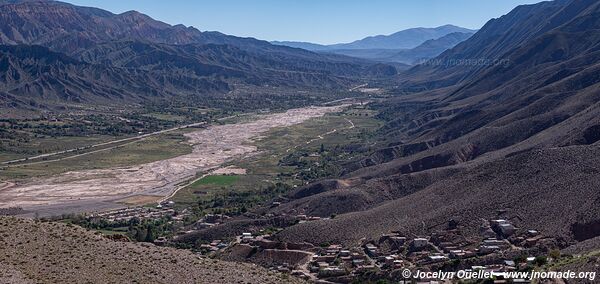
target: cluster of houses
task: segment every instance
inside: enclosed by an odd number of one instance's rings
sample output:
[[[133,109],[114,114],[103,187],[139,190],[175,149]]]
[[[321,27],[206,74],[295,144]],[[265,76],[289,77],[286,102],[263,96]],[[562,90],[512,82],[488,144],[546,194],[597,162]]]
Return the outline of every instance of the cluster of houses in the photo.
[[[445,229],[423,236],[410,236],[397,232],[383,235],[374,240],[364,240],[359,247],[345,247],[339,244],[318,245],[305,243],[284,243],[276,241],[271,235],[272,231],[244,232],[232,240],[218,239],[199,245],[199,254],[220,256],[236,251],[236,255],[246,255],[246,261],[254,262],[273,270],[315,282],[348,283],[364,275],[380,275],[384,278],[401,281],[406,279],[398,276],[403,269],[436,271],[441,270],[450,271],[465,270],[492,272],[505,272],[525,269],[535,261],[536,247],[548,240],[536,230],[522,230],[516,227],[509,220],[495,219],[486,221],[479,227],[479,237],[475,237],[471,234],[463,234],[461,227],[451,221]],[[171,203],[165,203],[155,208],[143,207],[124,209],[107,212],[97,215],[110,221],[157,218],[169,215],[173,218],[183,218],[182,213],[176,214]],[[186,229],[200,230],[218,225],[228,221],[232,217],[222,214],[208,214]],[[300,222],[316,221],[322,218],[299,215],[295,218]],[[157,245],[165,245],[168,241],[164,238],[160,238],[155,241]]]
[[[274,258],[271,263],[262,261],[262,265],[274,270],[317,282],[324,281],[331,283],[349,283],[357,277],[366,273],[384,275],[388,278],[403,280],[397,273],[405,268],[434,271],[438,270],[466,270],[492,272],[496,273],[525,269],[537,259],[529,254],[533,250],[528,250],[544,239],[540,233],[534,230],[523,231],[516,228],[510,221],[498,219],[488,221],[480,227],[480,238],[465,237],[459,228],[454,227],[435,232],[427,236],[415,237],[407,237],[398,232],[384,235],[376,240],[364,241],[360,247],[347,248],[337,244],[330,244],[321,246],[278,243],[270,240],[270,235],[256,236],[250,233],[243,233],[233,242],[229,244],[229,248],[240,245],[259,252],[263,251]],[[283,262],[276,257],[286,258],[286,253],[304,253],[307,257],[295,262]],[[213,250],[225,249],[226,245],[217,240],[210,244]],[[518,255],[528,255],[521,260],[515,260]],[[304,217],[302,221],[309,221],[310,217]]]
[[[194,228],[197,230],[199,230],[213,227],[226,221],[230,219],[231,219],[231,217],[227,215],[223,214],[207,214],[195,223]]]
[[[341,245],[333,244],[326,247],[318,248],[313,256],[309,266],[309,271],[313,274],[315,278],[322,279],[329,279],[333,278],[339,281],[343,279],[352,278],[355,272],[356,273],[368,271],[375,269],[375,263],[367,256],[363,250],[357,249],[344,249]]]
[[[230,246],[230,243],[226,241],[220,240],[214,240],[207,244],[201,244],[199,248],[201,253],[205,254],[218,251],[226,248]]]
[[[155,207],[135,207],[113,210],[95,214],[89,217],[96,218],[101,218],[111,222],[129,221],[130,220],[136,218],[140,220],[152,219],[156,219],[161,218],[167,216],[171,216],[174,221],[183,220],[187,213],[187,211],[180,212],[179,214],[173,209],[174,203],[173,201],[167,201],[159,204]]]

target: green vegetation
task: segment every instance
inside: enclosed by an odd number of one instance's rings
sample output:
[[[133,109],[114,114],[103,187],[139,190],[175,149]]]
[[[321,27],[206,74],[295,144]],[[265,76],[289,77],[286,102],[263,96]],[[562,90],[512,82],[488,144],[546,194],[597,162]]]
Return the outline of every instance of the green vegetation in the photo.
[[[209,121],[229,115],[231,111],[209,108],[184,106],[172,103],[162,102],[162,104],[150,104],[142,109],[136,109],[133,113],[128,110],[124,110],[113,113],[75,114],[51,114],[46,117],[42,117],[23,119],[16,119],[12,118],[0,119],[0,162],[12,160],[77,148],[85,148],[98,143],[117,140],[138,135],[142,133],[149,133],[175,127],[179,125],[197,122]]]
[[[341,172],[341,165],[359,157],[363,156],[371,150],[369,146],[376,141],[373,133],[381,126],[380,122],[373,117],[373,111],[358,106],[340,114],[327,115],[321,118],[313,119],[301,124],[285,128],[275,129],[268,133],[265,138],[256,142],[258,149],[265,154],[242,161],[236,165],[248,169],[249,174],[258,174],[265,175],[270,180],[283,182],[299,186],[322,178],[338,176]],[[362,115],[358,117],[357,113],[369,113],[370,116]]]
[[[166,159],[186,154],[191,152],[191,146],[183,143],[187,139],[182,135],[189,130],[185,129],[149,137],[144,140],[133,143],[127,143],[116,148],[67,159],[37,163],[26,165],[13,165],[9,167],[0,168],[0,178],[7,179],[23,179],[27,178],[53,175],[69,171],[91,169],[98,169],[136,165]],[[61,157],[52,157],[54,159]]]
[[[233,175],[210,175],[196,181],[189,186],[193,188],[198,188],[203,185],[229,186],[233,184],[239,180],[239,176]]]
[[[172,198],[178,208],[190,208],[199,216],[208,213],[227,213],[231,215],[240,214],[258,205],[263,205],[277,197],[285,194],[294,188],[319,179],[339,176],[343,172],[342,165],[364,155],[370,151],[370,146],[376,141],[373,133],[382,125],[375,118],[375,111],[359,106],[340,114],[332,114],[289,127],[273,129],[254,142],[261,154],[237,161],[231,163],[248,171],[246,175],[207,176],[182,189]]]
[[[60,221],[69,224],[75,224],[85,228],[97,231],[105,235],[115,235],[119,234],[124,235],[135,241],[144,242],[152,242],[159,237],[173,235],[176,231],[177,228],[173,225],[172,218],[168,216],[150,220],[145,219],[141,220],[137,218],[133,218],[129,220],[115,221],[111,222],[103,218],[89,217],[83,215],[73,214],[60,216]]]
[[[2,162],[24,158],[32,156],[56,152],[69,149],[82,148],[87,146],[129,137],[130,136],[125,136],[117,138],[111,136],[101,135],[90,137],[65,137],[44,137],[32,138],[0,139],[0,162]]]

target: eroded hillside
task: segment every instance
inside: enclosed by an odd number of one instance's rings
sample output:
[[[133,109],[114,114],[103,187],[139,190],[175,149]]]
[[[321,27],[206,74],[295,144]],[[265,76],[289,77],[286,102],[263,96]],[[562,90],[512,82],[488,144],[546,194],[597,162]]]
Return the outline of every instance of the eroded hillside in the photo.
[[[22,219],[1,217],[0,222],[0,282],[5,283],[266,283],[299,282],[294,279],[285,279],[280,275],[270,273],[266,270],[255,265],[226,262],[200,258],[189,251],[158,247],[151,244],[134,243],[114,241],[79,227],[60,223],[48,223]]]

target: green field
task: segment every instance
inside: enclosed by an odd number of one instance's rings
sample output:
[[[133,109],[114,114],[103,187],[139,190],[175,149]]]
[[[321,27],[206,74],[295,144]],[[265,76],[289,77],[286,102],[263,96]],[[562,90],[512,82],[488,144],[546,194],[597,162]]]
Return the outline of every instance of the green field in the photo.
[[[190,153],[192,149],[190,145],[183,143],[186,139],[183,135],[186,131],[192,131],[188,129],[172,132],[150,137],[144,140],[128,144],[112,149],[77,157],[64,159],[56,161],[47,161],[40,163],[25,165],[14,165],[0,168],[0,179],[8,180],[23,179],[55,175],[69,171],[92,169],[99,169],[137,165],[170,158]],[[59,157],[51,157],[54,159]]]
[[[361,110],[370,114],[370,116],[356,116],[357,110],[352,108],[341,114],[334,114],[310,120],[304,123],[284,128],[277,128],[267,133],[265,138],[256,141],[255,144],[261,152],[265,152],[265,154],[241,161],[237,165],[248,170],[249,174],[263,174],[273,176],[289,174],[293,174],[296,169],[292,167],[288,167],[279,165],[279,161],[284,157],[295,152],[318,153],[322,144],[325,149],[330,149],[341,146],[348,145],[355,143],[370,143],[371,137],[371,133],[381,126],[381,122],[375,119],[371,110]],[[322,135],[335,129],[338,131],[327,135]],[[323,139],[313,140],[320,135],[324,136]],[[347,121],[350,120],[356,127],[350,128],[351,124]],[[350,155],[344,159],[351,159],[353,155]]]
[[[232,192],[241,193],[248,192],[257,188],[268,185],[270,183],[265,182],[262,177],[255,175],[210,175],[194,182],[188,186],[179,190],[175,196],[171,199],[180,207],[184,207],[198,203],[199,201],[203,201],[207,202],[212,200],[216,197]]]
[[[127,138],[129,136],[121,136],[117,138],[113,136],[99,135],[100,136],[84,137],[48,137],[32,139],[26,142],[19,142],[12,147],[19,149],[20,153],[5,151],[0,151],[0,162],[2,162],[34,156],[46,153],[56,152],[64,150],[78,148],[114,140]],[[16,142],[4,141],[1,143],[6,143],[7,146]]]
[[[196,181],[190,185],[190,187],[195,188],[197,188],[203,185],[229,186],[233,184],[239,180],[239,176],[233,175],[210,175]]]

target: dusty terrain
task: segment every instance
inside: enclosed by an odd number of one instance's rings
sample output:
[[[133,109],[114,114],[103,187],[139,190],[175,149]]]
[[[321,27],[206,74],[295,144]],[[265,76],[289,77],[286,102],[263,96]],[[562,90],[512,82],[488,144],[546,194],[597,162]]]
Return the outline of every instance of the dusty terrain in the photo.
[[[151,244],[147,244],[113,241],[79,227],[58,223],[45,223],[10,217],[0,217],[0,283],[7,283],[285,283],[300,282],[295,279],[272,273],[255,265],[225,262],[209,259],[201,259],[189,251],[158,247]]]
[[[504,66],[443,67],[420,66],[410,70],[416,74],[395,97],[370,105],[386,123],[377,132],[386,139],[369,157],[349,164],[343,179],[354,184],[345,188],[338,182],[328,185],[322,182],[300,189],[301,194],[292,195],[294,200],[274,209],[286,213],[325,217],[337,214],[333,219],[303,223],[286,229],[278,235],[284,241],[306,241],[317,244],[324,241],[353,245],[360,244],[362,238],[375,239],[392,231],[400,231],[405,235],[427,235],[444,227],[451,219],[467,229],[472,227],[470,235],[479,236],[477,229],[481,221],[498,218],[511,219],[520,230],[533,229],[560,242],[559,247],[600,236],[599,188],[600,118],[600,87],[598,47],[600,21],[587,21],[600,13],[600,1],[550,1],[517,9],[496,21],[492,21],[470,39],[436,59],[443,61],[461,58],[508,58],[511,64]],[[422,79],[423,85],[413,84]],[[560,58],[551,55],[562,54]]]
[[[332,189],[290,202],[277,209],[299,214],[317,215],[325,217],[335,213],[353,212],[339,215],[332,219],[300,224],[287,228],[278,235],[281,240],[293,242],[305,241],[318,244],[326,241],[351,245],[356,245],[364,238],[373,239],[397,229],[408,235],[426,234],[444,227],[450,219],[457,220],[467,234],[476,236],[482,220],[498,218],[498,210],[504,210],[502,218],[513,220],[516,226],[522,230],[534,229],[546,236],[556,237],[568,243],[590,239],[600,234],[598,223],[600,194],[598,190],[600,186],[600,145],[563,147],[531,151],[514,155],[506,159],[479,164],[475,161],[452,168],[436,169],[409,174],[399,174],[383,180],[373,180],[357,187]],[[389,200],[385,201],[383,196],[388,196]]]
[[[115,206],[112,201],[140,195],[167,196],[176,189],[177,184],[194,176],[198,172],[216,168],[231,158],[249,154],[257,150],[251,143],[251,139],[272,128],[289,126],[342,109],[344,106],[333,107],[313,107],[290,110],[286,112],[259,116],[256,120],[235,124],[217,125],[186,134],[193,149],[192,153],[170,159],[130,167],[98,170],[74,171],[46,179],[35,180],[27,183],[5,186],[0,191],[0,207],[18,206],[27,209],[35,208],[45,212],[58,213],[54,207],[77,211],[98,209]]]

